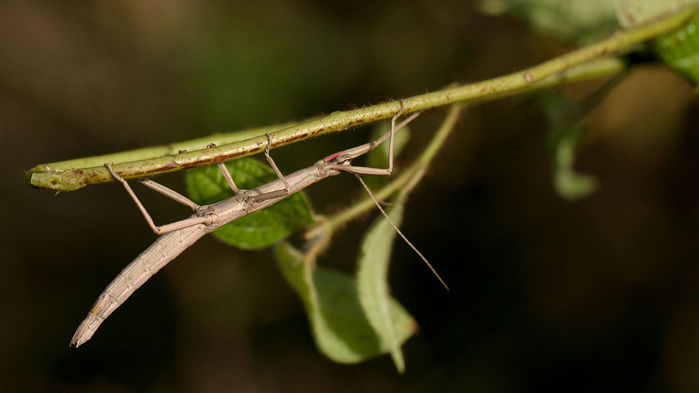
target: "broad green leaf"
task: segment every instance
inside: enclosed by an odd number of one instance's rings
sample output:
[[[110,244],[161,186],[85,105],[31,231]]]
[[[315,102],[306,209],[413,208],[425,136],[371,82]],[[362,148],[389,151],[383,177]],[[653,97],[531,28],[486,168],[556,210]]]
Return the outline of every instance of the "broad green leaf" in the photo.
[[[606,0],[481,0],[480,8],[484,13],[495,16],[499,16],[505,14],[514,16],[530,24],[533,28],[553,37],[566,42],[583,43],[592,41],[613,32],[618,26],[615,16],[613,2]]]
[[[312,210],[306,197],[302,192],[298,192],[267,208],[236,220],[216,230],[213,234],[226,243],[242,249],[257,249],[267,247],[288,236],[301,227],[313,222]],[[192,200],[199,204],[210,204],[230,197],[234,194],[216,165],[188,170],[186,174],[187,189]],[[272,169],[254,159],[244,158],[226,163],[227,167],[238,187],[245,189],[250,189],[277,179],[276,175]]]
[[[367,318],[377,333],[389,346],[392,357],[398,371],[402,373],[405,368],[405,363],[401,349],[401,342],[399,334],[399,330],[391,316],[390,309],[391,300],[388,282],[388,270],[392,246],[396,235],[396,231],[385,217],[379,216],[366,234],[362,244],[358,263],[357,280],[357,286],[359,293],[359,298]],[[398,227],[402,219],[403,209],[403,202],[397,202],[386,212]]]
[[[275,245],[275,255],[283,275],[301,299],[305,307],[316,344],[321,352],[336,362],[345,363],[355,363],[367,360],[389,352],[390,345],[374,331],[361,308],[356,285],[352,278],[343,273],[323,268],[312,269],[311,264],[304,263],[302,254],[284,241]],[[414,320],[396,300],[389,299],[388,314],[396,329],[396,338],[401,344],[418,331]]]

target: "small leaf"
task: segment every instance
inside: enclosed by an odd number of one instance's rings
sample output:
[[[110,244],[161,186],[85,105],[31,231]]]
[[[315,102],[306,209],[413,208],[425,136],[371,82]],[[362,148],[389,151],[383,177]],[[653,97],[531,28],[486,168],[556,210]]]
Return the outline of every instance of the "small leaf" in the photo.
[[[560,95],[545,94],[540,97],[551,126],[548,137],[548,146],[553,158],[554,175],[553,180],[554,188],[560,197],[569,200],[576,200],[587,196],[597,189],[597,181],[594,176],[578,174],[574,169],[575,154],[580,143],[587,131],[583,118],[585,114],[611,90],[618,82],[614,80],[609,82],[589,96],[579,102],[570,100]]]
[[[226,243],[242,249],[257,249],[267,247],[288,236],[301,227],[313,222],[313,214],[309,203],[303,192],[298,192],[267,208],[244,217],[225,225],[213,232],[215,236]],[[199,204],[212,204],[235,195],[216,165],[188,170],[186,174],[187,189],[192,200]],[[276,175],[272,169],[254,159],[245,158],[226,163],[227,167],[238,187],[242,189],[250,189],[277,179]]]
[[[597,186],[597,181],[594,176],[578,174],[574,171],[573,167],[575,152],[579,141],[586,132],[586,128],[584,124],[579,124],[558,132],[560,136],[555,146],[554,159],[555,172],[554,177],[554,185],[557,192],[562,198],[573,200],[582,198],[593,192]]]
[[[391,317],[390,308],[391,300],[388,284],[388,270],[392,246],[397,232],[385,217],[379,215],[363,240],[358,263],[357,282],[360,301],[368,320],[382,340],[388,343],[392,357],[398,371],[402,373],[405,368],[405,363],[401,349],[401,343],[398,328]],[[398,227],[402,219],[403,209],[403,202],[397,202],[386,212]]]
[[[358,363],[389,352],[390,345],[374,331],[361,308],[355,282],[346,274],[323,268],[312,269],[310,264],[304,263],[303,255],[287,243],[283,242],[275,245],[275,255],[283,275],[301,299],[305,307],[316,343],[321,352],[336,362],[345,363]],[[388,307],[390,317],[396,329],[396,340],[402,343],[417,331],[417,324],[398,302],[391,298]]]

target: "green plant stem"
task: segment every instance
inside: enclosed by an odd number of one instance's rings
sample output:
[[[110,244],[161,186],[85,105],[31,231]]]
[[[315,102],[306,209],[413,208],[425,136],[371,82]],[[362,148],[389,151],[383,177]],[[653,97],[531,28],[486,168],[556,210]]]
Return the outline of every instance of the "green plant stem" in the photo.
[[[401,108],[401,103],[397,100],[348,111],[336,112],[329,115],[279,129],[274,126],[268,128],[256,136],[214,147],[204,147],[212,141],[203,143],[201,138],[192,144],[182,143],[188,146],[193,146],[191,151],[174,154],[162,152],[162,147],[141,149],[134,151],[39,165],[29,170],[26,176],[28,183],[33,186],[63,191],[75,190],[90,184],[114,181],[102,164],[113,161],[115,171],[127,179],[150,176],[244,157],[263,151],[267,143],[265,132],[275,128],[272,148],[294,143],[315,136],[347,129],[355,126],[389,118]],[[619,73],[623,67],[623,62],[603,58],[629,49],[634,45],[668,32],[681,26],[699,7],[695,6],[652,23],[630,30],[617,33],[604,40],[584,47],[525,70],[480,82],[448,88],[404,99],[406,113],[435,108],[459,102],[466,103],[488,100],[566,83]]]
[[[96,184],[113,180],[104,167],[104,163],[112,162],[115,170],[123,177],[128,179],[146,177],[224,161],[235,158],[241,158],[262,151],[266,145],[265,133],[274,132],[275,140],[284,141],[289,130],[295,129],[318,130],[317,123],[352,112],[372,111],[372,108],[383,107],[391,103],[372,106],[347,112],[338,112],[322,118],[289,125],[279,125],[240,131],[235,133],[215,135],[169,145],[152,147],[116,153],[37,165],[26,173],[26,179],[30,186],[53,189],[59,191],[71,191],[79,189],[89,184]],[[549,77],[518,92],[532,91],[557,85],[619,73],[625,69],[625,62],[618,58],[602,58],[567,70]],[[484,94],[479,100],[483,101],[499,98],[505,95]],[[349,126],[343,128],[320,130],[317,134],[349,128]],[[383,111],[373,121],[384,119],[383,113],[394,113]],[[204,147],[212,143],[216,144],[215,148]],[[264,138],[264,142],[259,139]]]

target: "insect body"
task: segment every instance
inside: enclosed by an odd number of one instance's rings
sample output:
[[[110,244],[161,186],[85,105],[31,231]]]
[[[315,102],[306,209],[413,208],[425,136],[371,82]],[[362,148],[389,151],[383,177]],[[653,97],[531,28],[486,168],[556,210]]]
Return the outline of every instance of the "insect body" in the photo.
[[[329,156],[306,168],[285,176],[280,171],[269,154],[272,143],[272,136],[268,134],[268,142],[265,152],[265,157],[280,178],[250,190],[240,190],[235,184],[226,167],[221,163],[219,167],[230,186],[236,192],[235,196],[213,204],[200,206],[177,192],[147,179],[143,184],[175,200],[192,208],[195,212],[189,218],[162,226],[156,226],[152,219],[127,182],[113,171],[111,164],[105,164],[114,178],[122,183],[155,233],[161,235],[149,248],[144,251],[132,262],[112,281],[98,298],[85,319],[78,327],[69,345],[78,347],[90,339],[102,323],[142,285],[157,272],[200,238],[226,224],[252,213],[265,208],[325,178],[347,172],[357,175],[366,174],[387,175],[391,173],[393,164],[393,141],[395,132],[420,114],[414,113],[397,126],[395,121],[404,111],[404,105],[402,101],[401,108],[393,117],[390,131],[377,140]],[[351,161],[373,149],[390,137],[389,152],[389,167],[384,169],[355,166],[351,166]],[[418,253],[436,275],[434,270],[423,256]],[[393,225],[396,230],[403,236],[401,232]]]

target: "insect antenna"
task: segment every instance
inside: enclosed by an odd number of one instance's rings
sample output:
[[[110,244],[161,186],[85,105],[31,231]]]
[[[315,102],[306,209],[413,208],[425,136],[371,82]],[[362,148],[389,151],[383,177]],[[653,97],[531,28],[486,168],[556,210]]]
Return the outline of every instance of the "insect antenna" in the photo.
[[[378,200],[374,194],[368,186],[359,175],[355,174],[356,178],[358,179],[365,189],[380,211],[385,217],[391,225],[395,230],[401,237],[423,261],[448,292],[450,290],[448,286],[436,270],[425,257],[407,238],[401,231],[381,206]]]

